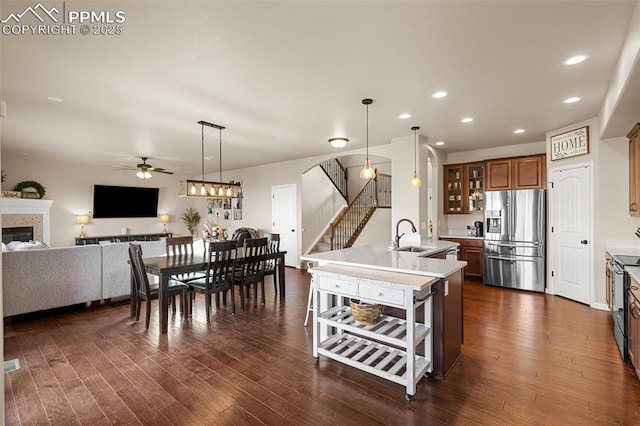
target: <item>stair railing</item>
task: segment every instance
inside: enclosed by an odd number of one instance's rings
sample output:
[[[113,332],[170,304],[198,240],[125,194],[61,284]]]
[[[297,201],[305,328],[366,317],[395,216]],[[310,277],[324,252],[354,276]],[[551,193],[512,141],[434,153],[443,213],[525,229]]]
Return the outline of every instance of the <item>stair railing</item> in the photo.
[[[324,172],[347,203],[349,202],[348,185],[348,171],[341,163],[338,159],[334,158],[323,161],[319,165]]]
[[[376,177],[368,181],[353,201],[335,221],[331,223],[330,230],[331,249],[334,250],[349,247],[351,247],[364,228],[364,227],[373,214],[376,208],[391,208],[391,175],[378,174],[376,170]]]

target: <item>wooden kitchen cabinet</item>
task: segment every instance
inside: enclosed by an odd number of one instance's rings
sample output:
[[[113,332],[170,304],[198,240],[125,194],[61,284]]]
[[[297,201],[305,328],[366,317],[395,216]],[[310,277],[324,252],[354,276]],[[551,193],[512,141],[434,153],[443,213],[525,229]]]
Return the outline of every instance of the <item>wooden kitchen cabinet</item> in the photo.
[[[486,190],[494,191],[516,189],[537,189],[546,188],[546,154],[491,160],[486,161],[487,180],[486,185]]]
[[[498,160],[486,161],[486,169],[487,175],[486,190],[491,191],[511,189],[512,173],[512,163],[511,159],[502,159]]]
[[[483,161],[476,163],[471,163],[447,165],[443,166],[444,184],[444,200],[443,204],[444,208],[444,214],[462,214],[482,212],[484,209],[484,195],[485,165]]]
[[[629,142],[629,214],[632,216],[640,216],[640,172],[638,169],[640,166],[640,124],[638,122],[628,134]]]
[[[482,278],[483,274],[483,241],[480,239],[456,238],[442,238],[442,240],[459,243],[459,259],[468,262],[464,272],[465,278],[469,277],[474,278]]]
[[[465,167],[461,164],[456,165],[444,165],[444,188],[443,192],[444,196],[444,214],[459,214],[466,213],[463,208],[465,201]]]

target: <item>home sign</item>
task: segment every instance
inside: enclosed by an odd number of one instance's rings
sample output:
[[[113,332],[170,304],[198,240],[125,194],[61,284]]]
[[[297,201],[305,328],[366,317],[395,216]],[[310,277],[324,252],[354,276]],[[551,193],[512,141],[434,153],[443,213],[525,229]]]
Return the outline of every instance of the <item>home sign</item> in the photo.
[[[588,126],[576,129],[553,136],[550,138],[551,146],[551,160],[557,160],[590,153],[589,152],[589,130]]]

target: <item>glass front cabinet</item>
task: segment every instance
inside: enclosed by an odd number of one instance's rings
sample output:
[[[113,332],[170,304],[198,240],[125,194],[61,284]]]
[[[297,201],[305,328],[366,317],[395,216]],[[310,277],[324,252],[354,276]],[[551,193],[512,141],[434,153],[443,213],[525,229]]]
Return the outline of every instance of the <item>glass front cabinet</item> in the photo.
[[[464,177],[465,169],[463,165],[445,165],[444,168],[445,183],[444,194],[444,214],[458,214],[465,213],[463,208],[465,203],[465,192]]]
[[[444,165],[444,214],[458,214],[479,213],[484,211],[484,186],[485,170],[484,163],[468,163],[466,164]]]
[[[467,198],[468,202],[466,211],[470,213],[484,212],[484,169],[485,171],[484,163],[465,164],[468,191]]]

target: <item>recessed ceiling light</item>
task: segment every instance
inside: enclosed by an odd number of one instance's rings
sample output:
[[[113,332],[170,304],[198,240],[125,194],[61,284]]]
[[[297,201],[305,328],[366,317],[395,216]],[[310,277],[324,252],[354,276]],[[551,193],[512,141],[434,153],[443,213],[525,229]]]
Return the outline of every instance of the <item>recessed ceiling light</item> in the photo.
[[[563,62],[566,65],[573,65],[578,64],[582,62],[587,59],[587,56],[585,55],[576,55],[578,56],[574,56],[568,59]]]
[[[443,141],[437,141],[435,144],[435,145],[440,146],[444,145],[446,143]]]
[[[432,97],[437,99],[446,97],[449,94],[445,91],[437,91],[431,95]]]
[[[525,132],[525,129],[517,129],[512,132],[515,134],[520,134]]]
[[[465,123],[469,123],[473,121],[474,119],[470,117],[466,117],[460,120],[462,121],[460,122]]]
[[[54,102],[58,102],[59,103],[63,101],[63,99],[58,97],[50,96],[48,96],[47,100]]]
[[[403,119],[407,119],[411,117],[411,115],[407,113],[403,113],[398,116],[398,118]]]
[[[563,99],[563,103],[567,103],[568,104],[577,102],[581,100],[581,98],[579,97],[571,97],[564,100]]]

